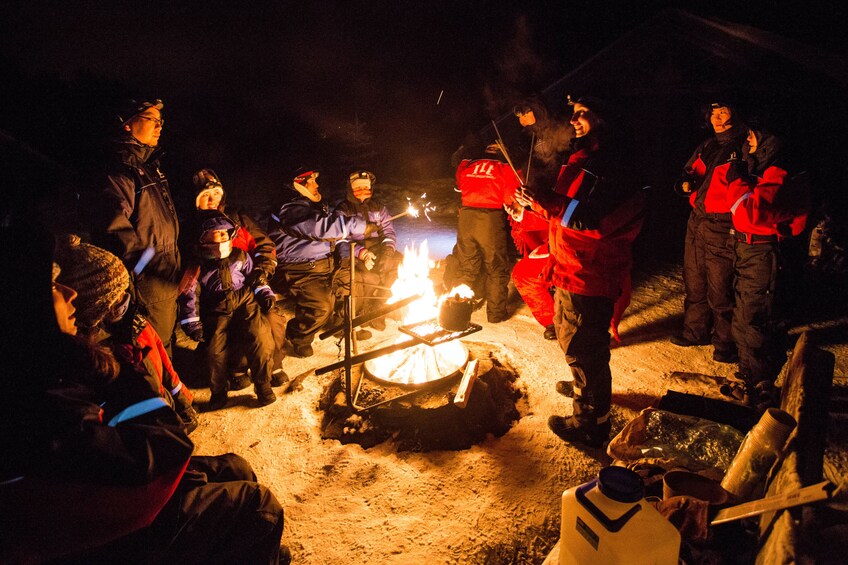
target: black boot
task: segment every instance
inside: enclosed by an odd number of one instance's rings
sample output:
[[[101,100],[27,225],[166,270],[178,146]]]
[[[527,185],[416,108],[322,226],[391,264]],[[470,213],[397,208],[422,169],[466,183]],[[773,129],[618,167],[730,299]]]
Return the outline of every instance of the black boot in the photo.
[[[277,399],[271,387],[270,382],[264,382],[262,383],[255,383],[255,392],[260,406],[266,406],[274,403]]]
[[[544,339],[549,340],[554,340],[557,338],[554,324],[550,324],[545,327],[543,334]]]
[[[213,411],[221,409],[225,407],[228,401],[228,394],[226,390],[219,393],[213,393],[206,407],[206,411]]]
[[[598,424],[587,424],[574,417],[551,416],[548,421],[548,426],[558,437],[567,442],[595,448],[601,448],[609,440],[609,436],[611,429],[611,425],[609,421]]]

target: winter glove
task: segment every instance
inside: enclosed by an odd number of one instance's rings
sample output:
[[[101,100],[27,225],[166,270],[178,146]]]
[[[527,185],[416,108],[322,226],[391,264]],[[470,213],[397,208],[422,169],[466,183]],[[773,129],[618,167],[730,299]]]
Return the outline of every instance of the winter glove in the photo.
[[[196,342],[203,342],[203,327],[201,321],[190,321],[182,324],[182,328],[185,334],[192,340]]]
[[[380,231],[380,225],[375,223],[370,222],[366,222],[366,225],[364,233],[364,237],[368,238],[377,235]]]
[[[511,206],[504,204],[503,206],[505,210],[515,222],[520,222],[523,218],[524,212],[524,208],[518,204],[518,200],[516,200],[516,203]]]
[[[726,176],[726,180],[728,184],[739,179],[746,180],[748,176],[748,163],[742,159],[732,159],[729,162],[729,167]]]
[[[246,283],[249,287],[253,288],[257,288],[268,285],[268,274],[262,270],[255,267],[248,275],[246,279]]]
[[[256,292],[255,296],[256,300],[259,305],[262,312],[269,312],[276,304],[276,297],[272,290],[267,285]]]
[[[376,254],[367,249],[363,249],[360,254],[360,258],[364,263],[367,270],[372,270],[375,264],[377,258]]]
[[[523,208],[532,206],[533,199],[526,186],[521,186],[515,191],[514,198],[518,205]]]

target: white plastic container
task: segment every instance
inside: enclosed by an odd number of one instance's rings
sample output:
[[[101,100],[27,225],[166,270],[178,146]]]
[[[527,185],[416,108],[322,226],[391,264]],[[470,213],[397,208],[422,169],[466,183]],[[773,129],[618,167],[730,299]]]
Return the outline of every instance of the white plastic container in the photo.
[[[621,467],[606,467],[599,472],[598,478],[583,485],[566,490],[562,498],[562,516],[559,565],[677,565],[680,547],[680,533],[654,507],[644,499],[644,485],[640,476],[631,470]]]

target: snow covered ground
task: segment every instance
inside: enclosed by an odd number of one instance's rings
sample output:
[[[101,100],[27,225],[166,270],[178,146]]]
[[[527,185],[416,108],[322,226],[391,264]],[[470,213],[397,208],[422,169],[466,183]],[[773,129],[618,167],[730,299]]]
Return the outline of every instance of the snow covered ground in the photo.
[[[571,401],[554,392],[554,383],[570,375],[558,343],[542,339],[542,329],[513,290],[511,319],[496,325],[486,323],[484,308],[474,313],[472,320],[484,328],[467,339],[487,343],[497,357],[515,367],[527,403],[520,419],[504,437],[491,437],[470,449],[456,452],[397,453],[391,441],[366,450],[359,446],[321,439],[318,399],[334,375],[306,376],[302,389],[280,397],[274,405],[254,409],[252,390],[239,391],[228,409],[202,415],[200,427],[192,436],[199,454],[240,453],[252,463],[261,481],[271,487],[287,511],[283,542],[291,548],[295,564],[541,563],[558,538],[562,490],[589,480],[610,460],[602,450],[581,450],[558,439],[545,425],[550,414],[570,414]],[[717,391],[702,382],[680,382],[671,378],[674,371],[731,376],[736,366],[713,363],[711,347],[678,348],[667,339],[679,326],[682,313],[682,285],[678,265],[660,264],[647,273],[634,273],[633,301],[621,324],[622,343],[612,351],[614,432],[669,389],[718,397]],[[843,387],[848,385],[848,319],[827,319],[817,326],[828,335],[826,347],[837,355],[836,377]],[[286,358],[286,371],[293,377],[340,359],[340,351],[334,339],[315,343],[316,355],[308,359]],[[442,258],[452,245],[450,213],[429,227],[434,258]],[[397,323],[390,320],[385,331],[360,345],[363,351],[397,334]],[[848,471],[843,451],[837,447],[845,441],[844,430],[829,455],[842,474]],[[427,225],[403,221],[398,227],[401,241],[420,237],[403,227]],[[198,405],[208,400],[208,389],[197,389]],[[442,192],[447,207],[459,199]],[[437,283],[442,275],[438,268],[431,275]]]

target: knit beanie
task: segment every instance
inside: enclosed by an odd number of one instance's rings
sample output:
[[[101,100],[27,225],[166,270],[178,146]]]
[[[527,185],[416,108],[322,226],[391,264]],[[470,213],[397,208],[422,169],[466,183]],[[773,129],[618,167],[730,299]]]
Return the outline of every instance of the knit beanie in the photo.
[[[61,269],[57,281],[79,293],[75,301],[77,326],[88,328],[96,327],[108,313],[111,307],[120,301],[128,289],[130,281],[129,274],[125,266],[117,256],[105,250],[89,244],[81,243],[80,238],[72,233],[58,239],[56,251],[56,261]]]

